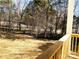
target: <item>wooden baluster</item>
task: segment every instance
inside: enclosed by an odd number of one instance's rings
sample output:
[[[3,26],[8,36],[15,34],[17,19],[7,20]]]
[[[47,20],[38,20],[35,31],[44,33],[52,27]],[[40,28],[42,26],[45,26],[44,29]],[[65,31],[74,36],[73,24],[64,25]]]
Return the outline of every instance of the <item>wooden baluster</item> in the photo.
[[[73,45],[74,37],[72,37],[71,40],[71,51],[73,51]]]
[[[79,37],[77,37],[77,47],[76,51],[78,54],[78,41]]]
[[[77,54],[76,50],[77,52],[77,37],[76,35],[75,42],[75,51]]]
[[[53,59],[55,59],[55,55],[54,54]]]
[[[77,41],[78,41],[77,45],[78,43],[78,55],[79,53],[79,37]]]
[[[75,52],[75,36],[73,36],[73,52]]]
[[[74,37],[72,37],[72,45],[71,43],[72,47],[72,51],[74,51],[74,40],[75,42]]]

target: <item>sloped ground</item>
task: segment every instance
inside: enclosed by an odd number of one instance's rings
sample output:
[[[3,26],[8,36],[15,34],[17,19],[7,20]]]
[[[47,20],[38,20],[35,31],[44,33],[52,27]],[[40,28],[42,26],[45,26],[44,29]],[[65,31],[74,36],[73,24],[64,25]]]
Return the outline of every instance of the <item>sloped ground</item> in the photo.
[[[45,51],[49,46],[53,45],[56,41],[51,41],[45,40],[47,41],[39,40],[31,39],[27,39],[23,41],[24,40],[14,40],[14,41],[6,39],[0,39],[0,59],[34,59],[39,55]]]

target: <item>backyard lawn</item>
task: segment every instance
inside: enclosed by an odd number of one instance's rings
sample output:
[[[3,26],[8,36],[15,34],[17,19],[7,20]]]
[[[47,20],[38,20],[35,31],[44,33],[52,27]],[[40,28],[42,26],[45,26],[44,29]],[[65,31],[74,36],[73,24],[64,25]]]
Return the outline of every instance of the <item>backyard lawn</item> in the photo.
[[[43,53],[45,51],[46,51],[47,48],[55,43],[56,41],[51,40],[51,41],[46,40],[42,40],[30,39],[21,40],[15,39],[17,40],[3,39],[1,37],[0,42],[0,59],[34,59],[39,55]]]

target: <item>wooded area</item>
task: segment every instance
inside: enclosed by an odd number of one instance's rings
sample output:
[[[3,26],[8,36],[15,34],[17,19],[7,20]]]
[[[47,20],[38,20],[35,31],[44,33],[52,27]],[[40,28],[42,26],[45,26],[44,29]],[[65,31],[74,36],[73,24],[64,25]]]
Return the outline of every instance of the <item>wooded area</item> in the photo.
[[[2,32],[15,33],[20,33],[29,34],[33,35],[32,34],[36,36],[36,37],[40,35],[45,37],[50,36],[54,34],[60,34],[64,35],[66,32],[66,28],[67,12],[67,5],[68,1],[66,0],[31,0],[33,1],[26,0],[25,1],[22,8],[20,5],[21,4],[21,0],[16,0],[18,1],[15,5],[15,2],[14,4],[12,0],[0,0],[0,32],[4,31]],[[29,1],[29,3],[27,2]]]

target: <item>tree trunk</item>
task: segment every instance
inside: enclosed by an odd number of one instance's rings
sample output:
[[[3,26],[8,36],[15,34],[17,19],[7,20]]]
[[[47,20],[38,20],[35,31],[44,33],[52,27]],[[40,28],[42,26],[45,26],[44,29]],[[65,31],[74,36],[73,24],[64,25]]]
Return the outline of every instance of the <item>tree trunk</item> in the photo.
[[[55,34],[57,34],[57,28],[59,20],[58,15],[56,17],[55,29]]]
[[[19,22],[18,26],[19,24],[19,30],[21,30],[21,23]]]
[[[19,30],[21,30],[21,22],[23,15],[22,13],[20,16],[19,25],[18,23],[19,27]]]
[[[76,29],[75,33],[78,33],[78,24],[76,24]]]
[[[46,26],[45,31],[45,36],[44,36],[46,39],[47,35],[48,24],[49,14],[48,16],[49,7],[48,5],[46,12],[46,22],[45,26],[46,24],[45,28]],[[48,3],[49,3],[49,2],[48,1]]]

